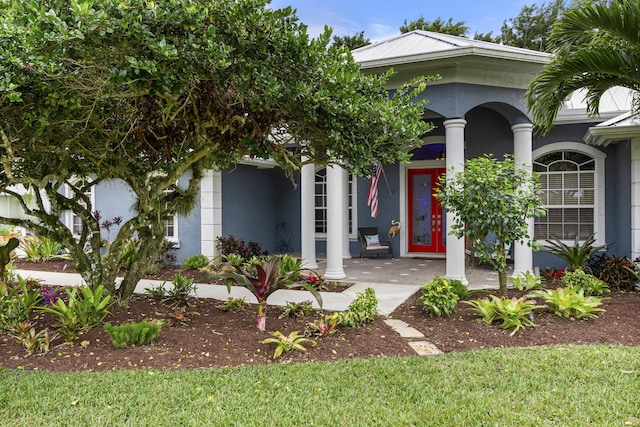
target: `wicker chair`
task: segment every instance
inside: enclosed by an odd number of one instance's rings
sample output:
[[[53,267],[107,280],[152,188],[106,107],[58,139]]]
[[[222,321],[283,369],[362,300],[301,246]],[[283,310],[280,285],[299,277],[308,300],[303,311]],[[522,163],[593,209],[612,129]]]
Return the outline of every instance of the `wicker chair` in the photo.
[[[358,228],[358,235],[361,246],[361,252],[360,257],[373,255],[388,254],[393,258],[393,245],[391,241],[383,241],[379,240],[379,233],[377,227],[364,227],[362,228]]]

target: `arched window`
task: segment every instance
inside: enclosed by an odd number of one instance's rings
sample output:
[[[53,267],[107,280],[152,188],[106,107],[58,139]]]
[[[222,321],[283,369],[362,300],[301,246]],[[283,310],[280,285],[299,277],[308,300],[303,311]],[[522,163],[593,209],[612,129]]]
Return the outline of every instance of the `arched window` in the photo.
[[[557,239],[572,241],[577,237],[582,241],[595,232],[598,242],[604,241],[604,153],[592,147],[578,143],[554,143],[533,151],[533,169],[539,176],[542,201],[547,210],[546,217],[535,219],[535,237],[540,240]]]
[[[327,227],[327,171],[324,167],[316,170],[315,175],[315,231],[317,237],[326,237]],[[348,196],[349,238],[357,238],[356,231],[356,210],[354,204],[354,198],[356,187],[356,183],[355,176],[349,172],[348,185]]]

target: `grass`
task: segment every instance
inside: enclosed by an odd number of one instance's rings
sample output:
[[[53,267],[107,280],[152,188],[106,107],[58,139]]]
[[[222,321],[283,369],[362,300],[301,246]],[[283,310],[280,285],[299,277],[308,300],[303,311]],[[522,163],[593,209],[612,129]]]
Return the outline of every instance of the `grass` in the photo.
[[[0,425],[27,426],[163,426],[240,425],[317,426],[338,425],[383,426],[441,425],[472,426],[512,425],[527,426],[640,425],[640,405],[637,400],[640,389],[640,348],[612,346],[560,346],[554,347],[488,350],[439,356],[358,360],[324,363],[263,366],[171,372],[137,371],[56,373],[0,370]]]

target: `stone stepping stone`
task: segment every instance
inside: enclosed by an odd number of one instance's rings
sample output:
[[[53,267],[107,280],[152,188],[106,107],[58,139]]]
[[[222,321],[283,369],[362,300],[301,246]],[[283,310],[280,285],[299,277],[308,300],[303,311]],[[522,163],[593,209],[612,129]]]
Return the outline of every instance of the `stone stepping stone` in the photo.
[[[409,326],[405,322],[395,319],[386,319],[385,322],[388,325],[403,338],[422,338],[425,336],[421,332]]]
[[[444,353],[433,344],[426,341],[410,341],[409,344],[419,356],[431,356],[440,355]]]

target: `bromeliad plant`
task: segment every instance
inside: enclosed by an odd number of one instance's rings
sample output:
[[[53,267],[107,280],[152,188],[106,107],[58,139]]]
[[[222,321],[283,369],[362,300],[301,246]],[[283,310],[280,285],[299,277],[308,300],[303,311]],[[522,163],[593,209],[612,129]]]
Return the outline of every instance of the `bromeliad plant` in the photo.
[[[39,291],[32,289],[29,285],[27,281],[18,276],[19,282],[18,286],[11,286],[0,282],[0,331],[7,331],[11,330],[21,322],[26,321],[30,318],[32,310],[38,306],[43,299]]]
[[[295,264],[293,270],[287,270],[282,263],[282,256],[274,256],[269,258],[257,258],[252,262],[250,266],[233,264],[235,271],[222,273],[219,277],[225,278],[228,292],[231,292],[231,286],[235,283],[246,288],[256,297],[258,304],[258,308],[257,327],[260,331],[264,331],[266,326],[266,310],[268,297],[277,290],[302,288],[310,292],[314,297],[320,306],[322,306],[322,298],[319,292],[312,284],[304,283],[299,283],[295,278],[299,277],[300,269],[299,264]]]
[[[323,316],[313,322],[308,322],[305,331],[305,335],[310,336],[320,336],[331,335],[337,331],[338,327],[338,323],[340,315],[339,313],[335,313]]]
[[[304,301],[302,302],[287,302],[283,309],[281,314],[278,318],[297,317],[303,317],[307,316],[312,312],[313,306],[311,301]]]
[[[515,276],[510,277],[509,279],[515,288],[521,291],[523,290],[527,291],[539,289],[543,288],[544,284],[541,277],[533,275],[528,270]]]
[[[36,310],[50,313],[58,317],[59,320],[55,326],[66,341],[71,342],[75,340],[82,333],[101,323],[109,313],[108,309],[113,303],[110,295],[103,295],[104,291],[104,286],[99,286],[93,291],[89,288],[84,286],[80,288],[80,295],[78,295],[78,288],[66,289],[68,303],[65,303],[64,298],[58,298],[55,302],[45,306],[36,307]]]
[[[579,237],[577,235],[572,246],[565,244],[560,239],[546,240],[547,245],[543,247],[543,250],[559,257],[569,265],[569,269],[571,270],[585,266],[588,260],[599,251],[606,248],[609,244],[605,244],[598,246],[593,246],[596,242],[595,235],[593,234],[586,238],[581,245]]]
[[[584,318],[595,318],[599,312],[604,312],[605,310],[599,307],[602,303],[603,298],[594,296],[585,296],[583,289],[576,290],[576,289],[570,287],[558,288],[554,290],[541,290],[533,292],[529,295],[542,299],[548,306],[552,313],[561,317],[581,319]]]
[[[273,357],[274,359],[280,356],[284,352],[290,352],[296,350],[306,351],[306,348],[300,344],[306,342],[310,342],[314,347],[317,343],[310,339],[304,337],[304,334],[300,334],[299,332],[295,331],[286,336],[280,332],[277,331],[271,334],[276,338],[267,338],[262,342],[266,344],[271,343],[275,343],[277,346]]]
[[[532,314],[534,309],[542,308],[526,297],[517,298],[497,297],[493,295],[478,300],[465,302],[471,306],[471,310],[477,312],[481,317],[476,320],[487,324],[491,324],[496,320],[502,320],[502,329],[514,329],[510,335],[514,335],[518,330],[526,326],[535,327]]]

